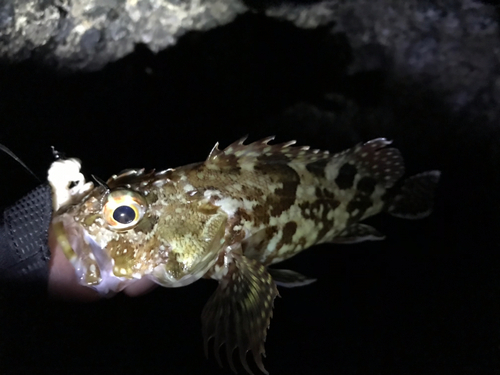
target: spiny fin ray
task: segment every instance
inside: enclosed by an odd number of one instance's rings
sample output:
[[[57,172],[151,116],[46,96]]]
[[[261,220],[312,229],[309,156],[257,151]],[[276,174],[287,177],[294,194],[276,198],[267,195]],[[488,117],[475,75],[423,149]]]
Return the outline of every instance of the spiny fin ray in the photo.
[[[310,163],[320,160],[327,159],[331,156],[328,151],[322,151],[315,149],[311,150],[309,146],[300,146],[290,147],[296,143],[295,139],[290,141],[271,145],[268,143],[276,138],[272,136],[247,144],[243,144],[247,138],[246,136],[233,143],[221,151],[218,147],[218,142],[210,153],[207,159],[206,163],[217,163],[221,166],[227,166],[231,160],[243,160],[261,158],[271,161],[275,159],[284,160],[292,160],[296,162]]]
[[[232,358],[233,350],[238,348],[240,361],[247,372],[253,374],[246,360],[246,352],[251,351],[257,366],[263,373],[268,374],[262,362],[262,357],[265,353],[264,343],[272,314],[273,302],[278,293],[276,286],[271,276],[263,265],[256,261],[241,255],[235,255],[233,263],[229,264],[227,274],[221,280],[217,289],[205,306],[202,315],[203,332],[206,356],[208,352],[208,341],[214,337],[214,353],[220,365],[219,349],[222,344],[226,344],[226,355],[231,369],[236,372]]]

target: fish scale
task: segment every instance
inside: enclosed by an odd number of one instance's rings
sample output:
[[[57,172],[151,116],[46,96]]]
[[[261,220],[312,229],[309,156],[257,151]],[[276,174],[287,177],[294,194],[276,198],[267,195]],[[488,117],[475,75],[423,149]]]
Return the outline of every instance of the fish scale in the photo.
[[[293,146],[295,141],[270,145],[274,137],[270,137],[246,145],[244,137],[221,151],[216,143],[206,161],[163,171],[126,170],[96,187],[87,185],[72,195],[63,190],[61,196],[73,198],[65,200],[54,216],[53,224],[61,246],[73,265],[81,283],[105,295],[111,295],[144,278],[166,287],[182,287],[203,278],[211,278],[219,281],[219,286],[205,307],[202,316],[205,345],[213,337],[215,354],[220,363],[218,349],[225,342],[228,361],[233,370],[232,352],[237,349],[241,363],[247,372],[252,373],[245,354],[250,351],[258,368],[267,374],[261,356],[265,354],[264,344],[275,298],[278,294],[276,285],[289,287],[309,284],[314,280],[290,270],[271,269],[267,267],[289,258],[309,247],[321,243],[352,243],[385,238],[378,231],[360,221],[384,211],[399,217],[422,218],[431,212],[434,191],[440,176],[438,171],[424,172],[399,183],[404,171],[403,159],[397,149],[387,147],[391,142],[381,137],[333,155],[325,151]],[[67,160],[56,160],[48,173],[56,195],[61,186],[71,185],[56,173]]]

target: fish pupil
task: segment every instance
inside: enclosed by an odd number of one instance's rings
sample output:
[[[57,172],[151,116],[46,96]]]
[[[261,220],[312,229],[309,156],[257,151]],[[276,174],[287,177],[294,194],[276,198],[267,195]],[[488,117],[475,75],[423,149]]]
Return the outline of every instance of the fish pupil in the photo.
[[[129,206],[119,206],[114,210],[113,215],[113,219],[117,221],[118,223],[123,224],[128,224],[132,222],[136,218],[136,214],[134,210]]]

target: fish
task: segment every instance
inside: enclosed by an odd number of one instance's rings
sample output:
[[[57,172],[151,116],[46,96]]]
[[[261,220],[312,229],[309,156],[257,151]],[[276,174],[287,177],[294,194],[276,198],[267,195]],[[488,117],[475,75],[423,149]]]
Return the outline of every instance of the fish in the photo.
[[[385,239],[384,235],[362,221],[381,212],[407,219],[421,219],[431,213],[441,171],[432,170],[401,180],[406,170],[399,149],[387,147],[393,142],[380,137],[334,154],[302,146],[294,146],[295,141],[272,145],[273,136],[245,145],[246,136],[220,151],[217,143],[205,161],[160,171],[140,169],[129,169],[111,177],[107,181],[87,182],[79,170],[79,159],[62,159],[54,161],[49,172],[49,179],[54,191],[55,212],[52,223],[64,252],[73,265],[80,283],[96,290],[103,295],[111,296],[145,277],[164,287],[182,287],[201,279],[215,279],[219,285],[202,310],[202,329],[206,356],[212,338],[215,357],[222,367],[218,349],[224,345],[229,366],[236,373],[232,357],[236,348],[242,365],[249,374],[253,374],[246,358],[249,351],[261,373],[268,374],[262,359],[265,354],[265,342],[279,287],[292,287],[310,284],[315,280],[294,271],[271,267],[314,245],[323,243],[346,244]]]

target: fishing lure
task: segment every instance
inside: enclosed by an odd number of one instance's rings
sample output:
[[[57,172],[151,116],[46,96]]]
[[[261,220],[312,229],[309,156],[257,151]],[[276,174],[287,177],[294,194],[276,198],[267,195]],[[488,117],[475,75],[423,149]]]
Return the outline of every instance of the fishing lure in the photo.
[[[202,312],[203,332],[206,352],[210,338],[214,338],[215,355],[220,365],[219,348],[224,344],[231,369],[236,370],[232,361],[233,351],[238,348],[240,360],[247,372],[252,373],[246,361],[246,352],[251,351],[256,364],[263,373],[267,373],[262,361],[265,340],[272,313],[274,299],[278,294],[277,285],[291,286],[304,285],[314,281],[296,272],[268,267],[293,256],[310,246],[321,243],[351,243],[385,238],[375,228],[359,222],[382,211],[398,217],[415,219],[427,216],[431,211],[434,192],[440,176],[440,171],[428,171],[399,182],[404,173],[403,159],[397,149],[387,147],[391,142],[383,138],[376,139],[336,154],[302,147],[292,147],[294,141],[281,144],[269,144],[273,137],[246,145],[243,138],[222,150],[215,146],[206,161],[163,171],[127,170],[94,187],[92,183],[85,183],[78,159],[62,159],[54,162],[49,172],[49,179],[54,191],[55,212],[53,222],[60,243],[76,270],[80,283],[93,288],[104,295],[110,295],[145,277],[165,287],[182,287],[202,278],[216,279],[220,284]]]

